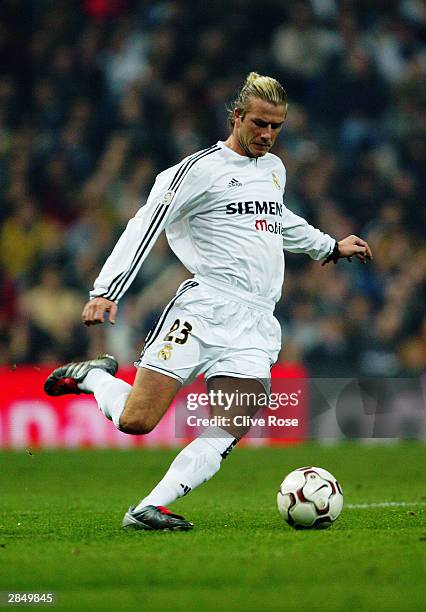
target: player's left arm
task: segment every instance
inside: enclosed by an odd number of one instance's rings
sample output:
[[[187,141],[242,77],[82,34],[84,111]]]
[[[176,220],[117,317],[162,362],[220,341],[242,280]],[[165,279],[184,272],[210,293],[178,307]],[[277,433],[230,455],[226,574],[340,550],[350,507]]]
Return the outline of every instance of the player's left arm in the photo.
[[[336,240],[327,234],[309,224],[306,220],[295,214],[284,206],[283,223],[284,230],[283,235],[283,249],[295,253],[305,253],[315,260],[319,260],[324,259],[324,264],[328,263],[332,260],[335,264],[341,258],[350,258],[355,256],[364,263],[373,258],[371,249],[366,241],[354,235],[351,235],[339,241]]]
[[[373,259],[373,255],[370,247],[366,241],[354,235],[351,235],[339,241],[336,241],[332,252],[327,256],[322,265],[324,265],[332,261],[336,264],[339,258],[347,258],[350,262],[352,256],[355,256],[364,264]]]

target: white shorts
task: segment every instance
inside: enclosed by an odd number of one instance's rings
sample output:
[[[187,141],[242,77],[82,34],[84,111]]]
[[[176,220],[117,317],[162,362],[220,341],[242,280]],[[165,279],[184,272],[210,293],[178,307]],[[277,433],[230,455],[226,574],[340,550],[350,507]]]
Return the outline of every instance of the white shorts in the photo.
[[[156,323],[147,335],[142,353],[135,365],[156,371],[174,378],[183,384],[191,383],[200,374],[204,374],[206,380],[214,376],[259,379],[269,393],[271,367],[275,362],[281,348],[281,327],[273,314],[274,302],[228,286],[196,277],[181,284],[175,296],[166,307]]]

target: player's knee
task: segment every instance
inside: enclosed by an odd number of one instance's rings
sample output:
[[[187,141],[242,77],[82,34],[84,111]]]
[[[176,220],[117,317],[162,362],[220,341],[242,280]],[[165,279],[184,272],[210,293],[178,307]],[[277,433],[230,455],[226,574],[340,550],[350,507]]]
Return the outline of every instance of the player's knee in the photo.
[[[123,413],[120,418],[120,430],[127,434],[140,435],[144,435],[150,433],[155,427],[157,423],[149,419],[138,416],[134,416]]]

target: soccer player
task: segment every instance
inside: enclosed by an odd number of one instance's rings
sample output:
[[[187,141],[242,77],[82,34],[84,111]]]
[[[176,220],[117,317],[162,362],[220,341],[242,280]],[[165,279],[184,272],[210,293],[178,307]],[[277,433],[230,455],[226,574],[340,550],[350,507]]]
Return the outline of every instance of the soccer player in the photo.
[[[179,389],[203,373],[210,392],[229,394],[235,392],[254,393],[257,397],[269,392],[270,370],[281,348],[281,329],[273,314],[275,304],[280,297],[284,274],[284,250],[308,254],[312,259],[337,262],[338,258],[356,256],[362,263],[373,257],[366,241],[352,235],[338,242],[287,209],[283,202],[286,173],[281,159],[269,152],[282,128],[287,112],[287,93],[276,79],[252,72],[248,76],[229,112],[230,134],[226,140],[194,154],[158,175],[147,202],[130,221],[99,274],[81,317],[87,326],[103,323],[107,315],[111,324],[115,323],[118,302],[133,281],[159,235],[164,229],[171,248],[194,277],[182,284],[145,340],[133,386],[115,377],[119,365],[112,356],[60,366],[46,379],[45,390],[49,395],[93,393],[102,412],[120,430],[129,434],[147,434],[161,420]],[[123,518],[123,526],[141,529],[191,529],[193,524],[168,510],[166,506],[208,480],[219,470],[221,463],[248,429],[231,425],[225,428],[209,427],[179,453],[158,485],[135,506],[130,507]],[[257,407],[230,406],[226,413],[228,417],[241,412],[251,416]],[[213,406],[211,415],[225,415],[223,406]]]

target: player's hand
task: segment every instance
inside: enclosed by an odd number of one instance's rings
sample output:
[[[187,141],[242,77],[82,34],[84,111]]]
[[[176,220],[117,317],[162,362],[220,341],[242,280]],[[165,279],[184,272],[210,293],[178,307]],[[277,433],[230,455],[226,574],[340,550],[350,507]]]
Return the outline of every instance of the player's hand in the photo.
[[[82,320],[85,325],[90,326],[104,323],[106,313],[108,313],[109,323],[115,324],[117,310],[117,306],[114,302],[102,297],[92,298],[85,306],[82,315]]]
[[[373,259],[372,251],[366,241],[354,235],[351,235],[338,242],[339,258],[343,258],[345,257],[349,259],[349,261],[352,256],[356,256],[364,265],[368,261]]]

